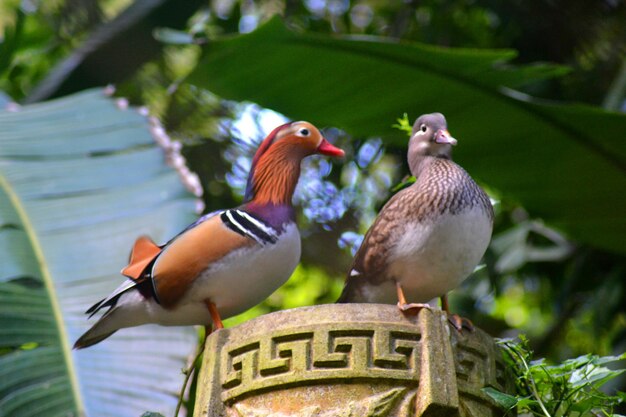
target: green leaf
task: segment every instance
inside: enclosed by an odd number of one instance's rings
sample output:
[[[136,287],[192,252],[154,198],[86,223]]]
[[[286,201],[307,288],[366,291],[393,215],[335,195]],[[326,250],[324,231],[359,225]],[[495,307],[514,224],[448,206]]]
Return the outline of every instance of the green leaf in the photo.
[[[573,372],[570,382],[574,388],[585,387],[599,387],[610,380],[622,374],[625,370],[612,370],[602,367],[598,367],[590,370],[584,369]]]
[[[501,407],[507,410],[512,408],[516,406],[519,400],[515,396],[501,392],[491,387],[485,387],[480,389],[485,393],[491,398]]]
[[[392,125],[392,127],[405,132],[410,138],[412,131],[412,125],[409,119],[408,118],[408,114],[404,113],[402,117],[397,119],[397,123]]]
[[[16,112],[0,111],[0,349],[10,352],[0,356],[0,416],[84,415],[137,415],[147,409],[159,409],[171,415],[176,405],[176,393],[182,382],[181,370],[197,339],[191,328],[140,327],[123,330],[104,342],[85,350],[72,351],[71,346],[81,333],[94,323],[82,313],[92,304],[105,296],[124,280],[118,272],[127,260],[130,247],[137,235],[148,234],[160,242],[168,239],[194,219],[195,200],[184,189],[175,171],[166,166],[163,150],[157,146],[151,133],[155,128],[147,117],[104,96],[102,90],[93,90],[50,102],[27,106]]]
[[[516,403],[518,410],[528,410],[532,408],[530,407],[537,408],[538,408],[538,403],[537,401],[530,398],[519,398],[517,404]]]
[[[624,360],[626,360],[626,352],[622,354],[615,356],[601,356],[603,357],[594,356],[591,360],[591,362],[595,365],[602,365],[619,361]]]
[[[512,67],[506,63],[516,55],[510,50],[451,49],[371,37],[347,37],[292,33],[276,18],[250,34],[215,40],[205,46],[203,59],[188,80],[228,99],[253,101],[298,120],[309,120],[321,126],[330,125],[341,128],[358,137],[381,136],[389,146],[407,146],[406,134],[390,126],[401,115],[407,111],[412,119],[423,113],[439,111],[446,115],[451,132],[459,141],[454,158],[475,177],[503,195],[522,204],[533,217],[540,217],[576,240],[626,254],[626,199],[619,194],[626,186],[626,146],[622,136],[626,129],[626,116],[583,105],[559,105],[540,102],[509,89],[536,80],[564,73],[562,68],[550,66]]]
[[[527,411],[535,415],[548,416],[548,410],[552,410],[552,415],[558,416],[565,415],[587,416],[592,410],[596,412],[602,410],[604,416],[610,410],[625,399],[624,393],[617,392],[613,395],[605,394],[601,388],[605,383],[624,372],[624,369],[611,370],[596,364],[612,363],[619,360],[625,355],[600,357],[590,354],[566,360],[562,363],[554,365],[548,365],[544,359],[536,360],[531,360],[532,354],[528,346],[528,341],[525,336],[519,335],[520,343],[507,339],[500,340],[496,342],[503,347],[504,356],[511,371],[514,375],[518,392],[517,401],[517,411]]]
[[[415,183],[416,179],[414,176],[408,176],[401,181],[391,189],[391,192],[395,194],[396,193],[401,190]]]

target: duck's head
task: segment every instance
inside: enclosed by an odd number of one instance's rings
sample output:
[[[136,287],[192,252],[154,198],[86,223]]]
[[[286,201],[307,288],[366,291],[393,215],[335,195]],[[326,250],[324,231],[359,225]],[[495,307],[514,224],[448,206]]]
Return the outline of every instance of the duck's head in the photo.
[[[420,116],[414,123],[408,149],[408,160],[411,171],[414,175],[417,167],[425,157],[434,157],[438,158],[451,159],[452,147],[457,144],[457,140],[451,136],[447,129],[447,123],[443,114],[439,113],[432,113]]]
[[[292,193],[299,176],[299,168],[301,160],[310,155],[317,154],[339,157],[344,156],[344,151],[330,144],[313,124],[303,121],[285,123],[276,128],[263,140],[253,159],[246,189],[246,200],[250,200],[259,193],[259,188],[266,186],[265,194],[281,195],[285,193]],[[281,189],[281,184],[285,184],[286,190]]]

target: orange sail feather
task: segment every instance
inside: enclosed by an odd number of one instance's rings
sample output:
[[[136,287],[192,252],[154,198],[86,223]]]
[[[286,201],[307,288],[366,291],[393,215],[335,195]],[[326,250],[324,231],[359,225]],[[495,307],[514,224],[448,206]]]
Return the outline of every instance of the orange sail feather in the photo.
[[[136,281],[139,280],[146,268],[162,250],[159,246],[154,243],[148,236],[141,236],[136,241],[131,252],[130,261],[128,265],[121,271],[123,275]]]

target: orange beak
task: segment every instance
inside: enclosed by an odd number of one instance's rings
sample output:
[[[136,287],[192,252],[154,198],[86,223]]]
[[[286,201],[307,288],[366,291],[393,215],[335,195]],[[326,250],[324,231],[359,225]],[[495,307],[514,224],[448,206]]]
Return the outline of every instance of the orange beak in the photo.
[[[320,144],[317,149],[317,152],[324,155],[339,157],[343,157],[346,153],[341,149],[336,147],[328,142],[327,140],[323,138]]]

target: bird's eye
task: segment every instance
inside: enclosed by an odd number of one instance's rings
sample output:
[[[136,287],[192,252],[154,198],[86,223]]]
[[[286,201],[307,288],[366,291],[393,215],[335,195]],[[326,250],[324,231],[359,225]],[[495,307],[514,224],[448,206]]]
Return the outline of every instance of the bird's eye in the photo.
[[[420,128],[420,129],[422,132],[426,132],[427,130],[427,126],[424,124],[422,124]]]
[[[305,128],[301,128],[298,132],[298,136],[307,137],[311,134],[310,133],[309,129]]]

